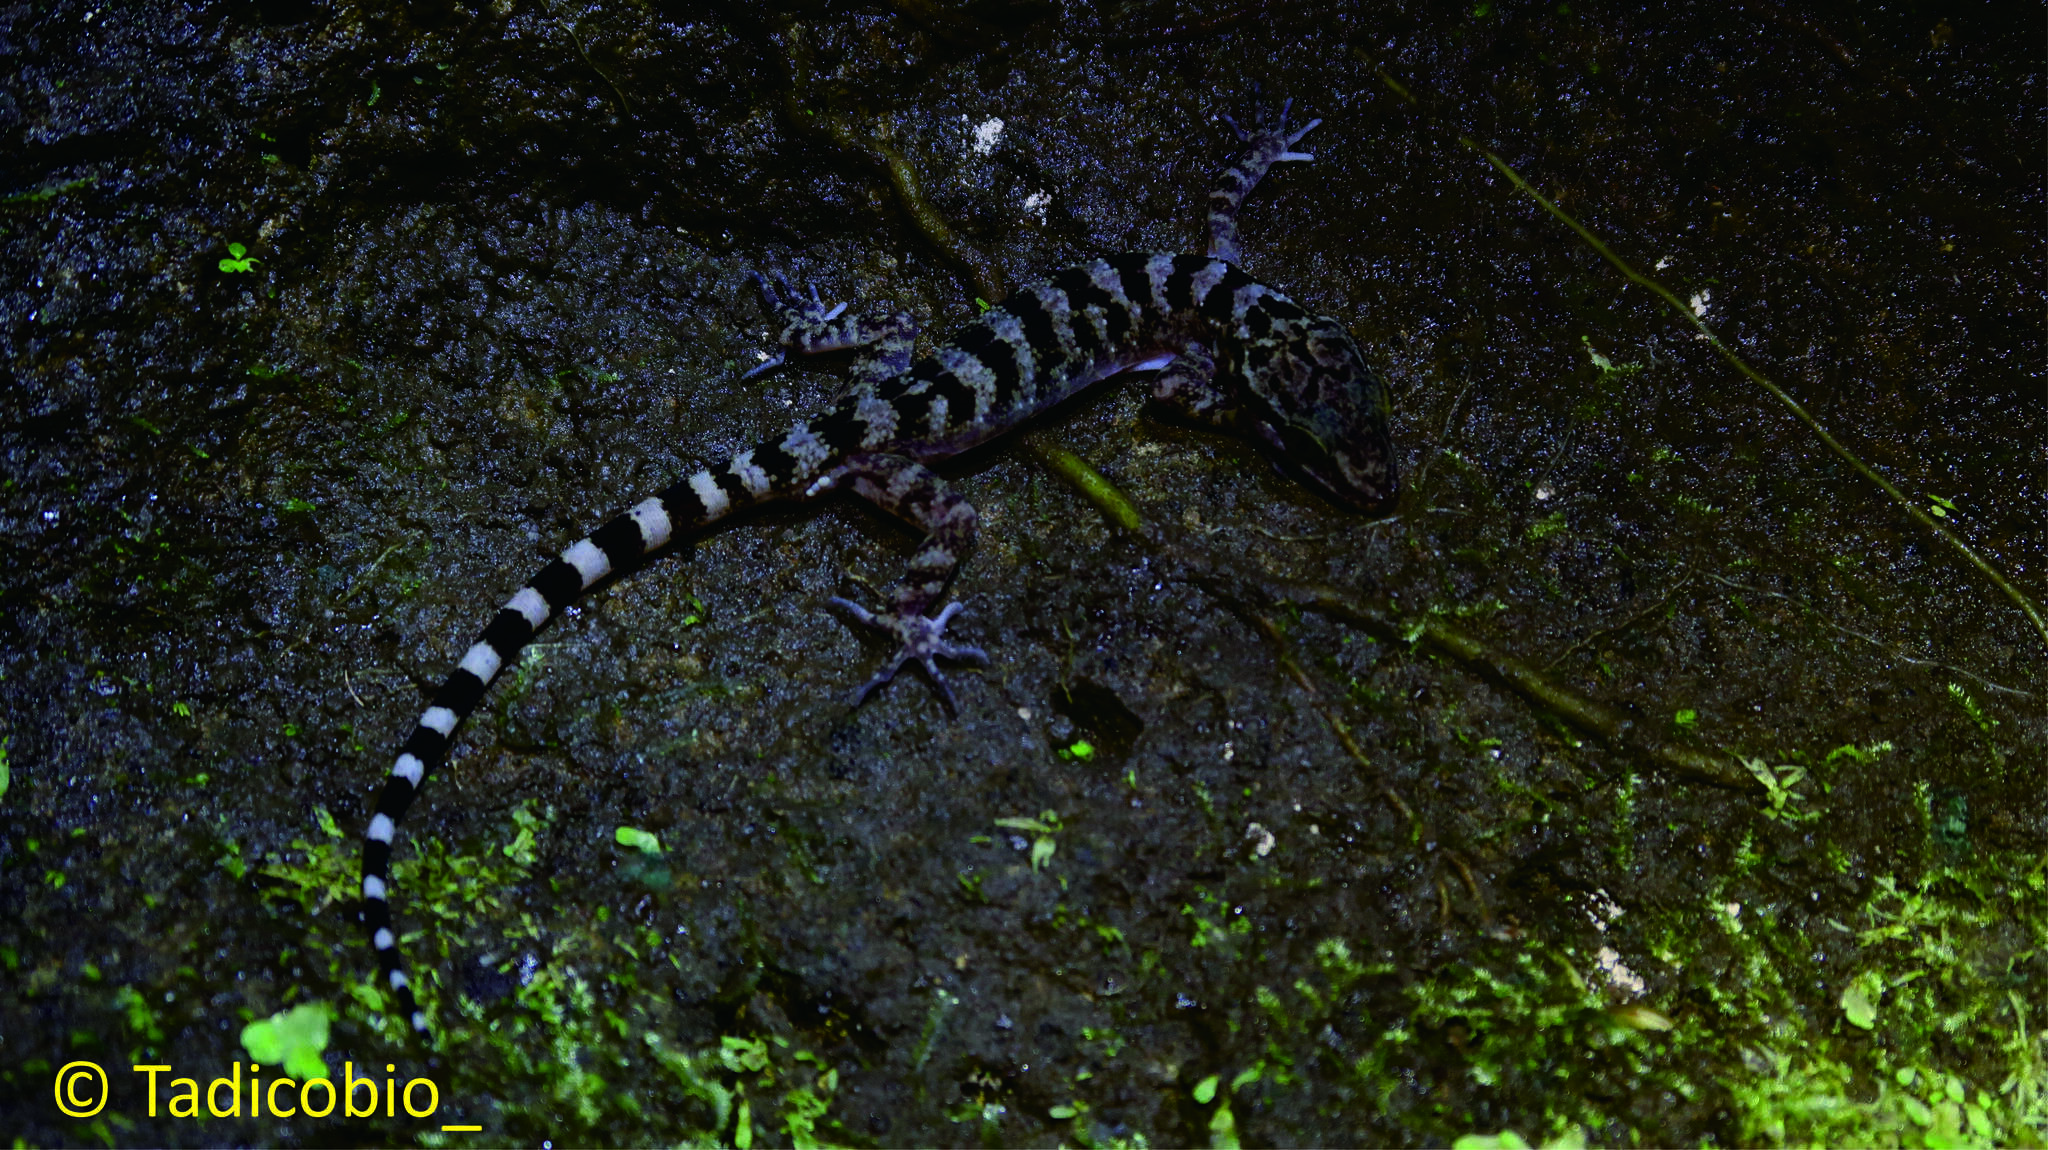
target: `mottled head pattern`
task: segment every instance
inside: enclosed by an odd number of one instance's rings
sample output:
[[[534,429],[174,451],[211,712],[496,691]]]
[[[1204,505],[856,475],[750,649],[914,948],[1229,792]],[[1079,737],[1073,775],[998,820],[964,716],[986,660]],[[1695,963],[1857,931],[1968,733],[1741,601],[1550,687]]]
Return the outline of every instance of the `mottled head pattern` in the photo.
[[[1389,428],[1390,402],[1387,388],[1348,333],[1332,318],[1312,316],[1276,293],[1265,296],[1247,318],[1250,338],[1245,343],[1244,395],[1239,423],[1271,449],[1281,469],[1338,504],[1370,515],[1390,511],[1399,493],[1398,473]]]

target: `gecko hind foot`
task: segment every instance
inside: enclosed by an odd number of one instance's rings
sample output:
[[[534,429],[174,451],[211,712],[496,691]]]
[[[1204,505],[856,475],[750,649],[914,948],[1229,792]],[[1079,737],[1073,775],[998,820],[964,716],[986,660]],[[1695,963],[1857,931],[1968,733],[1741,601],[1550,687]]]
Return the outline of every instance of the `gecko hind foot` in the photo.
[[[946,626],[963,607],[959,602],[949,603],[935,618],[919,614],[876,614],[846,599],[835,597],[827,600],[828,604],[843,609],[858,622],[898,639],[901,645],[896,655],[871,679],[850,696],[849,705],[858,706],[878,687],[891,681],[906,663],[915,662],[922,666],[949,713],[958,713],[957,701],[934,660],[940,658],[986,666],[989,660],[985,652],[977,647],[952,643],[943,637]]]

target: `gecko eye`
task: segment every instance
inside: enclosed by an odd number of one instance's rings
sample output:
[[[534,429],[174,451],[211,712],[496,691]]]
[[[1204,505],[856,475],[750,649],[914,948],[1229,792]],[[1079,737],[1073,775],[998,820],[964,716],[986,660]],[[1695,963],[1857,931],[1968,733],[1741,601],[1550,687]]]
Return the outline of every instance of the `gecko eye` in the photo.
[[[1260,420],[1254,426],[1254,432],[1261,443],[1284,457],[1289,450],[1289,445],[1271,422]]]

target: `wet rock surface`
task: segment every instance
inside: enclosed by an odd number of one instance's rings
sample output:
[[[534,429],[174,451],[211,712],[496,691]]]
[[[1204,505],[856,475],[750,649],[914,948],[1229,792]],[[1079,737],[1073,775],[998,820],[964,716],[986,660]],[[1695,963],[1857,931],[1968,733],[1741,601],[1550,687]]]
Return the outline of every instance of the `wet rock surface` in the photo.
[[[0,16],[0,336],[10,380],[0,397],[0,740],[0,1117],[32,1144],[407,1141],[458,1122],[508,1140],[1051,1144],[1436,1143],[1492,1132],[1658,1143],[2044,1135],[2042,793],[2047,647],[2012,602],[1466,146],[1486,147],[1674,293],[1875,468],[2038,596],[2045,570],[2039,17],[1988,7],[1468,5],[1425,16],[1369,6],[730,8],[504,3],[20,5]],[[994,663],[956,672],[957,719],[909,674],[854,710],[843,699],[887,652],[822,609],[895,578],[911,534],[849,501],[754,513],[586,601],[502,678],[403,827],[397,912],[443,1033],[427,1050],[384,1015],[350,895],[367,802],[422,701],[505,594],[551,552],[640,495],[825,401],[834,378],[809,366],[743,382],[768,328],[746,273],[777,268],[860,306],[894,303],[940,335],[975,315],[976,273],[913,218],[925,207],[1009,282],[1113,248],[1192,249],[1230,130],[1287,97],[1324,124],[1251,203],[1244,230],[1249,269],[1347,325],[1393,384],[1407,490],[1394,518],[1358,521],[1276,475],[1254,447],[1156,419],[1136,382],[1107,387],[1040,422],[1183,544],[1121,535],[1031,452],[1003,442],[947,469],[983,517],[955,629]],[[126,1065],[166,1063],[204,1083],[245,1053],[243,1026],[309,1003],[333,1015],[327,1066],[394,1064],[439,1084],[434,1119],[149,1118]],[[1183,575],[1181,545],[1466,631],[1652,734],[1770,774],[1764,794],[1685,782],[1418,643],[1228,596]],[[59,1115],[48,1083],[73,1058],[117,1070],[115,1102],[97,1119]],[[880,152],[832,125],[908,159],[924,198],[907,202]],[[621,844],[620,826],[658,835],[660,854]]]

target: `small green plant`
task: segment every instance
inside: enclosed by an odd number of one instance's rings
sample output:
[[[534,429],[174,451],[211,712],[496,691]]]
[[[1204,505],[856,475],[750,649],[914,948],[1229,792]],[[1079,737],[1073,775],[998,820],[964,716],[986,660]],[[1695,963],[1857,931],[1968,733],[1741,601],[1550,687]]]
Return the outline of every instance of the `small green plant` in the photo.
[[[248,248],[238,242],[233,242],[228,245],[229,257],[219,260],[219,269],[225,273],[250,273],[259,259],[247,255]]]
[[[1883,977],[1872,972],[1866,972],[1842,991],[1839,999],[1845,1018],[1851,1025],[1867,1031],[1875,1028],[1878,1016],[1878,1005],[1885,989]]]
[[[1454,1150],[1531,1150],[1529,1143],[1512,1130],[1504,1130],[1492,1135],[1469,1134],[1458,1137],[1452,1144]]]
[[[1582,335],[1582,341],[1591,363],[1601,374],[1603,380],[1632,375],[1640,372],[1645,368],[1641,362],[1618,364],[1591,347],[1589,337]]]
[[[1684,729],[1694,728],[1698,721],[1698,714],[1695,709],[1685,708],[1676,711],[1673,720],[1675,726]]]
[[[328,1076],[329,1070],[321,1056],[329,1042],[331,1009],[326,1003],[307,1003],[247,1024],[241,1033],[242,1046],[257,1063],[282,1066],[287,1075],[303,1080]]]
[[[700,625],[708,612],[705,603],[698,597],[693,594],[684,596],[690,609],[678,623],[685,628]]]
[[[1808,775],[1806,768],[1792,765],[1769,766],[1761,758],[1741,760],[1750,773],[1762,783],[1766,792],[1766,817],[1790,824],[1814,821],[1821,817],[1821,812],[1796,810],[1794,804],[1804,801],[1805,797],[1795,789]]]
[[[651,832],[628,826],[619,826],[615,832],[615,839],[620,845],[638,850],[647,855],[658,855],[664,852],[658,836]]]
[[[1837,759],[1846,758],[1863,765],[1869,765],[1875,762],[1879,755],[1894,750],[1894,746],[1890,741],[1886,740],[1859,747],[1853,744],[1844,744],[1830,751],[1825,758],[1824,763],[1833,764]]]
[[[1114,1061],[1127,1046],[1127,1042],[1114,1028],[1082,1026],[1081,1032],[1084,1043],[1100,1043],[1099,1055],[1104,1061]]]
[[[1062,828],[1061,818],[1055,811],[1045,809],[1037,819],[1021,817],[1007,817],[994,820],[996,826],[1015,831],[1028,831],[1035,835],[1030,852],[1031,865],[1034,872],[1041,870],[1054,857],[1057,847],[1054,837]]]
[[[1530,525],[1526,532],[1528,540],[1539,541],[1566,529],[1566,515],[1560,510]]]
[[[155,1012],[141,992],[131,986],[125,986],[117,990],[114,999],[114,1005],[125,1013],[129,1030],[134,1034],[152,1043],[163,1042],[164,1035]]]
[[[1959,684],[1952,682],[1947,685],[1947,692],[1986,737],[1990,736],[1993,730],[1998,724],[1998,720],[1991,718],[1968,692]]]

